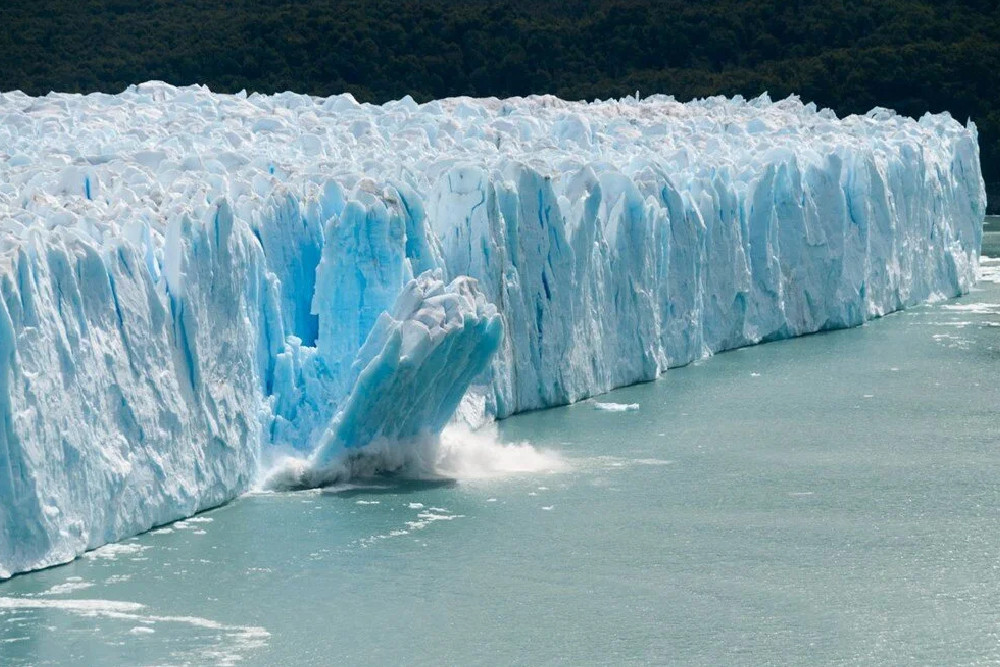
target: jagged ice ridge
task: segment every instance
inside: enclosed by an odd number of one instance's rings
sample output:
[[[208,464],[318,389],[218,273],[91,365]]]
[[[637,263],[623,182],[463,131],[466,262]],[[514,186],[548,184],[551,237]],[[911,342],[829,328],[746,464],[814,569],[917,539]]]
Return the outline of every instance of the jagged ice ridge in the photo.
[[[586,104],[546,97],[359,104],[350,96],[226,95],[150,82],[116,95],[0,96],[0,577],[72,559],[81,552],[225,502],[270,476],[275,486],[309,486],[341,478],[366,451],[377,452],[375,468],[401,465],[454,418],[477,424],[528,409],[568,403],[642,380],[717,351],[861,322],[922,301],[962,294],[974,284],[985,204],[975,126],[963,127],[946,114],[911,120],[882,109],[844,119],[793,98],[782,101],[713,98],[684,104],[663,96]]]

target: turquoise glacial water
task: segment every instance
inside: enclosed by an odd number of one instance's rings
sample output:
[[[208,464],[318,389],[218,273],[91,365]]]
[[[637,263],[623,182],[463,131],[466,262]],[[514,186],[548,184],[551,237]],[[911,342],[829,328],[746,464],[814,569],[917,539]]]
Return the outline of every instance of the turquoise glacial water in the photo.
[[[455,467],[477,477],[456,482],[385,480],[332,492],[253,495],[201,516],[89,554],[71,564],[0,583],[0,665],[191,664],[747,664],[998,663],[1000,654],[1000,283],[985,281],[966,298],[898,313],[866,326],[731,352],[666,374],[660,381],[613,392],[599,402],[638,405],[638,411],[601,411],[594,402],[517,416],[502,423],[494,437],[501,443],[530,442],[535,449],[504,447],[478,435]],[[1000,219],[988,230],[984,252],[1000,255]],[[989,262],[984,274],[1000,281],[1000,262]]]

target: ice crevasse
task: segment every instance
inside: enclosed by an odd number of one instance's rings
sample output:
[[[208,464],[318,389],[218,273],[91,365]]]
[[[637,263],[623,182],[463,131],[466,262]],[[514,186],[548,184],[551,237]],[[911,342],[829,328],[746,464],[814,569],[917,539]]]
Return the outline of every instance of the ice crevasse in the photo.
[[[845,119],[794,98],[781,101],[713,98],[683,104],[665,96],[577,104],[550,97],[358,104],[351,96],[224,95],[150,81],[117,95],[0,96],[0,577],[73,559],[81,552],[225,502],[268,478],[276,487],[323,485],[351,473],[351,462],[374,450],[383,468],[404,463],[413,443],[432,441],[450,419],[479,423],[529,409],[564,404],[643,380],[716,351],[850,325],[923,301],[963,294],[974,283],[985,203],[976,132],[944,114],[913,120],[883,109]],[[265,471],[277,451],[293,464]]]

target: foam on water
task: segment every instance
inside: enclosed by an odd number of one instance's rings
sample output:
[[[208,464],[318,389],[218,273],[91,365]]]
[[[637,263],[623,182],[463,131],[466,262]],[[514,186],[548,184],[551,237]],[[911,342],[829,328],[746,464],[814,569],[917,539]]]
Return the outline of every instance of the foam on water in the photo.
[[[234,665],[239,662],[249,653],[265,646],[270,635],[263,627],[224,624],[210,619],[195,616],[161,615],[147,613],[145,605],[134,602],[99,599],[42,599],[21,597],[0,597],[0,610],[33,610],[60,611],[86,618],[101,618],[119,621],[133,621],[150,631],[157,623],[182,624],[216,633],[216,645],[201,648],[197,653],[202,660],[207,660],[216,665]]]
[[[1000,304],[982,303],[961,303],[959,304],[945,304],[940,307],[947,311],[968,313],[975,314],[1000,314]]]

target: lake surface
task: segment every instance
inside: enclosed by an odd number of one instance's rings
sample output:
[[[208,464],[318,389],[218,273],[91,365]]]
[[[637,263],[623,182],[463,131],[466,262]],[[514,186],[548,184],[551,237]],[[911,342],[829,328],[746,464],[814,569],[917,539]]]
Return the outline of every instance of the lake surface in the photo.
[[[618,391],[579,405],[516,416],[499,425],[499,443],[530,442],[534,448],[499,445],[478,434],[455,465],[478,478],[456,482],[390,481],[336,492],[251,495],[190,520],[93,552],[71,564],[0,583],[0,664],[363,664],[810,663],[996,663],[1000,655],[1000,282],[1000,260],[984,264],[984,281],[966,298],[898,313],[865,326],[731,352],[667,374],[659,381]],[[1000,256],[1000,217],[989,220],[983,253]]]

